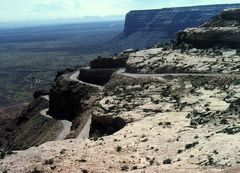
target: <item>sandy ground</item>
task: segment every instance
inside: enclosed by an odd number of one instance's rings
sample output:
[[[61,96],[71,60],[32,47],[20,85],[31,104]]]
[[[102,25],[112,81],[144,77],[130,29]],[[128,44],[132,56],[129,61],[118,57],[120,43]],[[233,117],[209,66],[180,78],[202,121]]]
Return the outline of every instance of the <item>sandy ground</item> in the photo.
[[[84,127],[80,133],[77,138],[89,138],[91,124],[92,120],[92,116],[90,116],[87,122]]]
[[[209,167],[201,168],[202,164],[208,163],[208,157],[204,155],[206,150],[213,155],[214,150],[218,151],[218,158],[225,157],[231,158],[238,149],[235,148],[236,145],[229,144],[239,144],[239,137],[219,134],[207,140],[206,136],[210,135],[215,132],[218,128],[205,127],[195,130],[188,127],[190,119],[186,119],[186,113],[182,113],[168,112],[170,113],[159,114],[144,119],[137,122],[128,124],[125,128],[111,136],[106,137],[93,141],[86,139],[80,139],[50,142],[42,145],[37,148],[31,148],[25,151],[20,152],[5,159],[0,165],[0,170],[10,170],[7,172],[24,172],[35,169],[47,172],[80,172],[83,170],[88,170],[88,172],[122,172],[123,169],[127,169],[130,172],[140,172],[145,171],[146,173],[157,172],[195,173],[202,172],[219,172],[219,169]],[[199,142],[195,147],[188,149],[185,148],[187,144],[192,143],[197,141]],[[164,166],[163,161],[167,159],[171,159],[172,164]],[[171,122],[170,126],[159,125],[160,122]],[[53,159],[52,165],[45,164],[48,159]],[[198,139],[194,138],[198,134]],[[221,143],[220,146],[215,144]],[[179,153],[180,149],[183,152]]]

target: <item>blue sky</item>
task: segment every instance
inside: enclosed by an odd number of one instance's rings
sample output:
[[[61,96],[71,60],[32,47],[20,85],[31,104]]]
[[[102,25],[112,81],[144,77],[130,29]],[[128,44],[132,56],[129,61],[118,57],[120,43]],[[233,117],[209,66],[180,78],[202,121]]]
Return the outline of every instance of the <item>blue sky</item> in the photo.
[[[37,20],[62,19],[73,18],[77,18],[85,16],[97,16],[118,15],[122,15],[126,14],[129,10],[146,9],[151,9],[167,7],[185,6],[196,5],[214,4],[231,3],[238,3],[240,0],[0,0],[0,22],[18,21]]]

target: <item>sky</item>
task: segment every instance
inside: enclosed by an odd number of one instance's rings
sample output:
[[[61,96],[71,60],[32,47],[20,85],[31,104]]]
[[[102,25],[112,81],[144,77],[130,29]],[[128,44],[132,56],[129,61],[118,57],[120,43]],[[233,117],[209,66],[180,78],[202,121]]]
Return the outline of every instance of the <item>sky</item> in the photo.
[[[70,18],[80,18],[86,16],[97,16],[120,15],[125,15],[128,11],[132,10],[147,9],[157,9],[167,7],[187,6],[198,5],[214,4],[233,3],[238,3],[240,0],[0,0],[0,22],[28,21],[37,20],[67,19]]]

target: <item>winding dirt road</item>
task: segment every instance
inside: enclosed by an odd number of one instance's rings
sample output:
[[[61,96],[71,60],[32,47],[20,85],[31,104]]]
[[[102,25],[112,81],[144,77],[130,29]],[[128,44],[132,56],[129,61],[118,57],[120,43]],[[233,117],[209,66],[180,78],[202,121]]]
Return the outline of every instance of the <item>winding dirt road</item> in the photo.
[[[87,122],[84,127],[80,133],[77,138],[89,138],[90,136],[90,129],[92,121],[92,116],[90,116]]]
[[[104,87],[99,85],[87,83],[82,81],[78,79],[79,74],[80,76],[80,71],[79,70],[75,72],[69,77],[69,80],[73,81],[77,81],[77,82],[90,86],[95,87],[101,90],[105,89],[104,88]]]
[[[65,120],[61,120],[61,122],[63,126],[63,128],[61,132],[57,137],[56,140],[61,140],[65,139],[70,132],[71,130],[72,122]],[[51,116],[47,114],[48,108],[44,109],[41,111],[40,112],[41,115],[46,117],[47,118],[53,119],[52,118],[54,117],[51,117]],[[43,96],[41,97],[49,101],[49,97],[47,94],[46,96]]]
[[[154,74],[145,74],[131,73],[127,73],[126,74],[125,69],[121,69],[117,71],[117,73],[125,76],[134,78],[138,78],[157,77],[175,76],[198,76],[202,77],[200,76],[211,77],[240,77],[240,74],[230,74],[216,73],[212,73],[208,74],[204,73],[170,73]]]
[[[127,73],[125,72],[125,68],[121,68],[123,69],[119,69],[116,73],[124,76],[135,78],[145,78],[149,77],[153,78],[169,76],[197,76],[216,77],[239,77],[240,75],[236,74],[218,74],[220,73],[212,74],[190,73],[174,73],[154,74],[143,74]],[[61,121],[63,125],[63,129],[61,133],[58,136],[56,140],[60,140],[65,139],[70,132],[72,124],[72,122],[65,120],[61,120]],[[76,81],[83,84],[88,85],[92,87],[95,87],[102,91],[104,88],[104,86],[97,85],[84,82],[78,79],[80,72],[79,69],[67,77],[71,81]],[[89,138],[90,129],[92,120],[92,117],[90,116],[87,122],[81,132],[78,136],[78,138]],[[51,116],[47,115],[48,108],[41,111],[40,110],[40,114],[48,118],[52,118]],[[42,97],[49,101],[49,96],[44,96]],[[88,68],[90,67],[86,67],[84,68]]]
[[[65,139],[70,132],[71,130],[72,122],[65,120],[61,120],[62,125],[63,123],[63,128],[61,132],[56,139],[57,140],[61,140]],[[94,87],[98,88],[99,90],[103,90],[104,88],[103,86],[87,83],[79,80],[78,77],[80,73],[79,69],[69,76],[69,80],[72,81],[76,81],[83,84]],[[87,122],[78,137],[79,138],[89,138],[90,128],[91,123],[92,119],[90,116]],[[40,111],[40,114],[48,118],[54,118],[47,114],[48,108],[47,108]],[[49,101],[49,96],[47,95],[45,96],[41,96],[45,99]]]

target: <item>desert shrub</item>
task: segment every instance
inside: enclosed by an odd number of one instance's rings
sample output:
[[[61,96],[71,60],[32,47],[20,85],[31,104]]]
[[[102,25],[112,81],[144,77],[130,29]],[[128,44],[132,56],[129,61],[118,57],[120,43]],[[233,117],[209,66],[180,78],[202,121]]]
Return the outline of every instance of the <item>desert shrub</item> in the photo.
[[[236,79],[233,83],[235,85],[240,85],[240,79]]]

